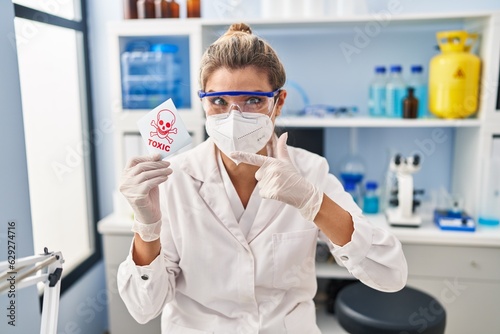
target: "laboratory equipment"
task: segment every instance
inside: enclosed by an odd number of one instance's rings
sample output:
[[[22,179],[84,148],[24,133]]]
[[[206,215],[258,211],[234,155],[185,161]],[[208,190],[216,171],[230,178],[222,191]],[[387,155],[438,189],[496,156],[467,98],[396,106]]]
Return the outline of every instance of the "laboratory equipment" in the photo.
[[[383,66],[376,66],[375,69],[375,75],[369,86],[369,101],[368,105],[369,111],[370,116],[376,117],[385,116],[386,114],[386,86],[387,82],[386,73],[386,68]]]
[[[344,186],[345,191],[349,193],[357,204],[360,205],[362,197],[361,194],[361,183],[364,177],[365,171],[365,165],[362,159],[356,154],[349,154],[343,161],[341,165],[340,177]]]
[[[137,0],[124,0],[122,1],[124,14],[124,19],[136,19],[138,18],[137,7]]]
[[[367,181],[365,185],[365,192],[363,198],[363,212],[369,214],[375,214],[379,212],[379,196],[377,191],[378,187],[378,186],[377,182],[373,181]]]
[[[465,31],[444,31],[437,33],[437,40],[442,53],[433,57],[430,62],[429,75],[429,108],[432,113],[441,118],[465,118],[475,113],[478,107],[478,97],[481,61],[479,57],[471,53],[470,50],[477,38],[477,34],[472,34]]]
[[[155,0],[155,4],[156,18],[179,18],[179,4],[174,1],[176,0]]]
[[[357,106],[336,106],[321,104],[315,104],[311,105],[306,105],[302,113],[306,116],[313,117],[353,117],[358,114],[358,110]]]
[[[434,222],[439,228],[443,230],[462,231],[469,231],[471,232],[476,230],[476,226],[475,222],[472,217],[467,214],[463,211],[447,210],[442,210],[436,209],[434,212]]]
[[[357,128],[350,128],[350,153],[341,161],[340,170],[340,177],[342,180],[345,190],[350,193],[353,198],[358,205],[361,205],[361,183],[364,177],[365,171],[365,164],[363,160],[357,153],[357,140],[358,142]]]
[[[423,194],[423,190],[414,190],[413,179],[412,175],[420,169],[420,157],[416,155],[404,158],[399,154],[396,154],[392,160],[391,158],[390,169],[396,173],[397,181],[397,190],[392,193],[398,197],[391,200],[391,204],[395,205],[395,207],[386,209],[386,215],[389,225],[418,227],[421,223],[421,217],[415,214],[415,209],[421,202],[413,197],[418,194]]]
[[[174,0],[168,0],[169,18],[179,18],[180,16],[180,5]]]
[[[200,7],[200,0],[187,0],[187,4],[186,2],[187,8],[187,17],[190,18],[200,18],[201,16]]]
[[[361,196],[360,197],[359,189],[356,183],[349,181],[344,181],[344,190],[351,195],[355,203],[360,204],[360,200]]]
[[[137,3],[137,14],[139,19],[156,18],[155,7],[155,5],[154,0],[138,0]]]
[[[44,293],[40,333],[43,334],[57,334],[57,329],[60,289],[60,280],[62,273],[62,265],[64,262],[61,252],[49,252],[46,247],[43,254],[30,256],[22,258],[18,258],[14,261],[10,260],[8,261],[0,262],[0,294],[7,293],[11,286],[11,277],[15,282],[15,289],[21,289],[36,284],[40,282],[44,282]]]
[[[418,107],[417,118],[425,118],[429,117],[428,108],[428,98],[427,81],[423,74],[423,67],[420,65],[411,65],[411,74],[408,80],[407,85],[414,88],[414,94],[419,103]]]
[[[483,191],[482,191],[481,196],[478,223],[485,226],[498,226],[500,223],[500,146],[500,135],[494,135],[492,141],[491,155],[488,162],[487,160],[483,161],[482,186]]]
[[[403,113],[403,100],[406,93],[406,85],[402,77],[402,66],[398,65],[392,65],[390,68],[390,75],[386,87],[386,116],[396,118],[401,118]]]
[[[360,156],[353,154],[348,155],[343,161],[340,174],[341,178],[344,182],[344,184],[349,183],[357,184],[361,182],[364,176],[365,170],[365,165],[363,161]]]
[[[403,118],[408,119],[413,119],[417,118],[419,103],[418,99],[414,96],[414,91],[416,90],[412,87],[408,87],[407,90],[407,96],[404,98],[403,103]]]
[[[180,64],[177,58],[178,46],[173,44],[157,43],[146,47],[149,43],[140,44],[136,43],[139,47],[132,45],[130,50],[125,51],[121,56],[122,72],[122,101],[124,109],[152,109],[169,98],[172,98],[177,106],[183,107],[183,102],[180,95],[181,79]]]

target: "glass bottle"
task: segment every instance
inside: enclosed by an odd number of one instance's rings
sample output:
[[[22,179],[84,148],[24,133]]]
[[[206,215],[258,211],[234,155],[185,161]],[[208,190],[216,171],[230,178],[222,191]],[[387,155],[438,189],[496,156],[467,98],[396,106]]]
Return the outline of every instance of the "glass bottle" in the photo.
[[[407,95],[403,101],[403,118],[412,119],[417,118],[418,114],[418,108],[419,102],[414,95],[414,88],[412,87],[408,87],[407,91]]]
[[[124,15],[124,19],[136,19],[138,18],[137,7],[137,0],[123,0],[123,7]]]
[[[187,17],[190,18],[197,18],[201,17],[200,8],[200,0],[187,0]]]
[[[166,0],[155,0],[156,17],[159,18],[169,18],[170,16],[170,5],[168,1]]]
[[[168,4],[169,18],[179,18],[180,16],[180,6],[175,0],[172,0],[168,1]]]
[[[150,18],[154,18],[156,17],[155,10],[155,1],[153,0],[138,0],[137,3],[137,8],[138,18],[141,19]]]
[[[425,118],[430,117],[428,110],[428,98],[427,81],[423,74],[423,67],[420,65],[412,65],[411,68],[411,74],[408,80],[407,84],[415,89],[414,94],[419,101],[419,105],[417,115],[418,118]]]
[[[383,66],[376,66],[375,69],[375,75],[371,83],[369,89],[369,112],[370,116],[377,117],[385,116],[385,112],[386,88],[387,81],[385,73],[386,73],[386,68]]]
[[[379,212],[379,196],[377,190],[378,186],[377,182],[371,181],[367,181],[365,187],[365,192],[363,200],[363,212],[364,212],[368,214],[375,214]]]
[[[161,18],[163,17],[162,8],[163,3],[165,3],[165,0],[154,0],[155,8],[155,17],[157,18]]]
[[[403,101],[406,91],[406,85],[402,77],[402,67],[399,65],[394,65],[389,68],[391,73],[386,87],[386,114],[388,117],[401,118],[403,115]]]

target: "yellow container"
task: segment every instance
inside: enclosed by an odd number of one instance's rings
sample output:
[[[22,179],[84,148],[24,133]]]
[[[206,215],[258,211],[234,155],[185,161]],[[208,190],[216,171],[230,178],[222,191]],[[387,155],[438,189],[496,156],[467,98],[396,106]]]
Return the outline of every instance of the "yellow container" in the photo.
[[[442,53],[432,58],[429,67],[429,110],[438,117],[445,118],[465,118],[475,113],[478,108],[478,98],[481,62],[478,56],[470,53],[470,50],[473,44],[477,39],[477,34],[472,34],[465,31],[445,31],[437,33],[437,40]]]

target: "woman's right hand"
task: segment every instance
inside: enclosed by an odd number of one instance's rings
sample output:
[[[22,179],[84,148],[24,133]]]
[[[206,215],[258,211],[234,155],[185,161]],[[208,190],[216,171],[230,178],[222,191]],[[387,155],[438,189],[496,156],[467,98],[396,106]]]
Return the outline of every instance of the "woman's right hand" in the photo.
[[[161,156],[157,154],[158,155],[138,157],[131,159],[124,170],[122,175],[119,189],[133,209],[135,215],[135,219],[140,223],[145,224],[153,224],[157,222],[161,219],[161,214],[159,200],[159,192],[158,185],[166,181],[168,177],[173,171],[169,168],[170,162],[161,160]]]

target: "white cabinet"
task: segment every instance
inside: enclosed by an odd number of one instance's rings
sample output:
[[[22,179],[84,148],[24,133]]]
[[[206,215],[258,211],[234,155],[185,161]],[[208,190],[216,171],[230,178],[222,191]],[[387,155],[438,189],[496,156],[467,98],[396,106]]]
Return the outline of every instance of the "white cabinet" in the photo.
[[[497,108],[500,54],[500,13],[462,13],[448,14],[379,17],[375,16],[360,17],[284,20],[279,21],[255,20],[248,22],[256,34],[261,35],[275,47],[284,62],[289,80],[299,80],[313,102],[346,105],[357,103],[362,114],[366,112],[367,88],[374,65],[399,62],[406,66],[416,63],[426,64],[436,52],[434,45],[436,31],[463,29],[479,33],[481,42],[477,49],[482,61],[480,109],[474,118],[462,120],[419,119],[415,120],[356,118],[314,118],[293,116],[295,106],[291,103],[277,122],[278,126],[304,128],[343,129],[354,128],[376,130],[383,134],[400,129],[422,130],[433,128],[450,128],[453,135],[450,156],[454,158],[450,169],[436,168],[450,179],[450,191],[463,194],[466,211],[477,218],[484,183],[481,179],[482,168],[489,163],[492,137],[500,134],[500,112]],[[495,261],[500,255],[500,235],[497,229],[482,229],[472,234],[441,231],[428,222],[426,226],[410,230],[390,228],[382,216],[373,216],[373,222],[394,232],[403,243],[410,270],[409,284],[432,294],[442,302],[448,313],[448,333],[494,332],[500,328],[500,320],[492,312],[498,308],[500,297],[500,268]],[[115,161],[117,178],[124,167],[129,148],[124,146],[124,135],[138,133],[136,122],[149,110],[124,110],[121,97],[120,54],[124,51],[126,41],[141,37],[170,42],[179,36],[187,40],[188,51],[183,60],[189,67],[189,107],[181,109],[181,116],[192,134],[196,145],[204,139],[204,116],[196,92],[198,88],[198,69],[202,52],[234,22],[197,19],[187,20],[135,20],[112,23],[109,27],[110,71],[113,81],[113,106],[115,127]],[[117,207],[114,214],[100,223],[100,230],[104,237],[104,246],[109,284],[117,284],[113,276],[120,261],[126,257],[131,236],[130,223],[129,211]],[[126,318],[123,304],[118,297],[110,302],[110,333],[126,333],[125,328],[133,328],[132,319]],[[318,277],[346,278],[350,275],[338,266],[318,265]],[[346,53],[345,45],[353,47],[354,53]],[[158,329],[157,318],[152,326]]]
[[[160,316],[146,324],[142,325],[135,321],[129,313],[124,303],[118,293],[117,282],[117,274],[120,263],[124,261],[130,249],[133,234],[130,230],[132,222],[131,217],[119,216],[109,216],[99,222],[98,231],[103,237],[103,251],[105,262],[107,288],[109,292],[108,313],[109,333],[114,334],[133,334],[137,333],[150,334],[159,334],[161,327]]]

